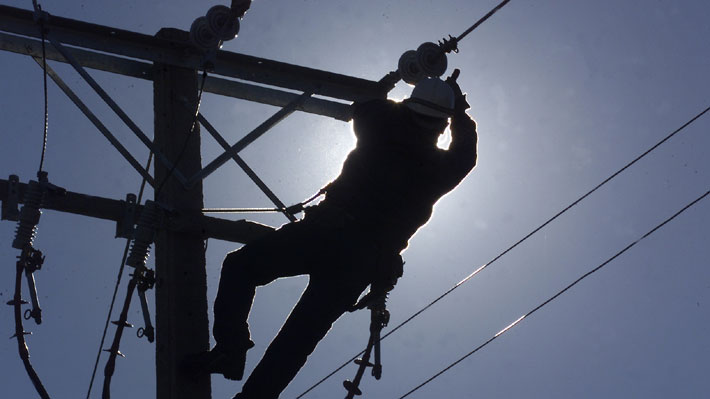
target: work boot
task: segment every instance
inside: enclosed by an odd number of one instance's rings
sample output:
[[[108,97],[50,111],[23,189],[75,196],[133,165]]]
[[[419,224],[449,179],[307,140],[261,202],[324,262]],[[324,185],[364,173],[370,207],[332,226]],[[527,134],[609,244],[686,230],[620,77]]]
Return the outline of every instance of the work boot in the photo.
[[[254,346],[253,341],[248,341],[248,343],[240,347],[228,351],[223,349],[218,345],[211,350],[193,355],[191,355],[186,359],[185,366],[186,371],[192,373],[198,373],[221,374],[227,379],[240,381],[243,377],[246,359],[246,352]]]

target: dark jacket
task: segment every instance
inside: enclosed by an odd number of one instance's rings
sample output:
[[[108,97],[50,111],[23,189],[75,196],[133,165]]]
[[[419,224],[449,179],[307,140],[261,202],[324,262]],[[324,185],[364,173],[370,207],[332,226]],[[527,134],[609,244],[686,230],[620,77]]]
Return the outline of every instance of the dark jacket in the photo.
[[[453,116],[451,124],[452,141],[447,151],[438,148],[433,135],[425,136],[412,117],[413,112],[405,104],[384,100],[375,100],[357,105],[354,114],[354,129],[357,139],[357,146],[348,156],[343,166],[340,176],[329,185],[322,206],[335,206],[351,216],[359,226],[363,228],[383,245],[399,253],[407,247],[409,238],[431,218],[433,206],[442,196],[456,187],[475,165],[477,140],[476,124],[462,111]]]

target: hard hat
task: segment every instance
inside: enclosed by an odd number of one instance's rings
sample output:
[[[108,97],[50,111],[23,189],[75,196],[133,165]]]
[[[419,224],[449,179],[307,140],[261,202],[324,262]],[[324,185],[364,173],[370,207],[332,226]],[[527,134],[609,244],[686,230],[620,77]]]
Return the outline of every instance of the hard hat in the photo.
[[[425,78],[418,82],[409,98],[404,101],[407,106],[415,112],[426,116],[438,118],[447,118],[452,115],[455,102],[455,97],[453,89],[445,82],[438,78]]]

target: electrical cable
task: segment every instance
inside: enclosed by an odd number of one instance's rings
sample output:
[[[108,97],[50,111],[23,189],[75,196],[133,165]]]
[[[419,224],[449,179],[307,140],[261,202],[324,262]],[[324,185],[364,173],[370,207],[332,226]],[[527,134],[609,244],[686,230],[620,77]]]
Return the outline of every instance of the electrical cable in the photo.
[[[523,320],[536,312],[560,296],[586,278],[595,273],[647,237],[654,233],[688,209],[710,195],[710,189],[703,194],[674,214],[635,241],[628,245],[620,251],[593,269],[581,276],[563,289],[534,308],[497,333],[492,337],[471,351],[440,371],[399,398],[403,399],[435,379],[481,349],[518,324]]]
[[[484,264],[425,306],[400,323],[387,333],[382,336],[382,340],[388,337],[438,302],[492,264],[562,215],[620,174],[653,151],[666,142],[709,111],[709,106],[688,121],[631,161],[573,202],[519,240],[488,262]],[[363,353],[364,349],[310,387],[295,399],[299,399],[331,377]]]
[[[193,134],[198,121],[200,107],[201,103],[202,95],[204,91],[205,82],[207,77],[207,69],[203,70],[200,87],[198,94],[196,108],[193,117],[193,119],[190,130],[183,144],[181,151],[170,169],[163,180],[155,191],[154,198],[158,201],[161,192],[166,182],[174,172],[184,155],[191,137]]]
[[[41,35],[42,58],[43,68],[43,82],[44,104],[44,117],[43,138],[43,142],[38,173],[43,171],[43,166],[45,158],[48,136],[48,95],[47,72],[45,28],[41,17],[38,22],[40,27]],[[41,13],[41,6],[35,4],[37,9]]]
[[[26,302],[22,300],[21,289],[22,273],[25,269],[22,260],[18,260],[16,267],[15,292],[13,300],[7,303],[14,306],[15,334],[14,338],[17,338],[18,347],[18,351],[26,371],[36,390],[42,399],[49,399],[50,397],[30,361],[29,349],[23,336],[32,334],[24,331],[21,309],[21,305]],[[22,257],[26,254],[24,250]]]
[[[126,242],[117,278],[108,313],[98,350],[89,385],[86,398],[89,399],[97,370],[105,339],[113,310],[114,305],[124,269],[130,246],[131,240],[129,237]],[[140,188],[136,203],[140,205],[146,184],[146,179],[143,178]],[[150,152],[145,170],[149,170],[154,153]]]
[[[13,299],[7,303],[14,307],[15,334],[12,338],[16,338],[18,346],[18,353],[22,361],[26,372],[39,396],[43,399],[51,399],[39,376],[30,361],[29,349],[25,339],[25,335],[32,334],[24,330],[21,306],[27,302],[22,299],[22,295],[21,284],[23,271],[28,272],[27,265],[36,255],[40,258],[39,263],[43,261],[42,253],[34,250],[31,246],[31,238],[29,244],[25,244],[16,264],[16,275]],[[44,77],[44,124],[43,143],[39,168],[37,174],[39,181],[42,181],[42,172],[46,148],[48,128],[48,103],[47,74],[45,68]],[[40,6],[36,0],[32,0],[36,21],[39,26],[42,39],[42,56],[44,65],[46,66],[45,35],[45,30],[43,22],[43,13]],[[40,201],[35,205],[39,205]]]
[[[510,0],[504,0],[495,7],[485,15],[459,36],[454,39],[458,42],[462,40],[466,36],[474,30],[494,14],[506,5]]]

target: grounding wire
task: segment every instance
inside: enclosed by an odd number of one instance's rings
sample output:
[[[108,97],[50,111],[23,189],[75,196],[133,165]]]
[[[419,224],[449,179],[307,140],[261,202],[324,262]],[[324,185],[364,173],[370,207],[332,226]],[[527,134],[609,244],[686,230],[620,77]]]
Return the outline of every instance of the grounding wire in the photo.
[[[403,399],[435,379],[481,349],[518,324],[523,320],[536,312],[560,296],[586,278],[598,271],[621,255],[644,239],[651,235],[691,207],[710,195],[710,190],[709,190],[691,202],[648,232],[633,242],[593,269],[589,271],[555,294],[513,322],[480,345],[437,373],[414,388],[398,399]]]
[[[199,92],[198,93],[197,102],[191,125],[190,130],[184,142],[180,152],[172,166],[164,178],[155,191],[155,200],[158,201],[162,189],[167,181],[174,172],[184,155],[191,137],[193,134],[197,125],[202,97],[204,91],[205,83],[207,76],[207,70],[205,69],[202,74]]]
[[[383,340],[404,326],[424,312],[479,273],[548,225],[562,215],[620,174],[653,151],[657,148],[665,143],[688,126],[708,112],[710,108],[709,106],[688,121],[631,161],[573,202],[519,240],[488,262],[482,265],[442,294],[406,319],[382,336],[380,340]],[[334,375],[349,364],[364,352],[363,350],[345,362],[299,395],[296,399],[299,399]]]
[[[48,94],[46,52],[46,45],[45,28],[43,18],[43,13],[41,7],[36,0],[33,0],[33,5],[40,31],[41,40],[43,71],[43,84],[44,106],[43,137],[42,147],[38,172],[42,172],[44,163],[48,137]]]
[[[16,338],[18,345],[18,351],[26,372],[34,386],[41,399],[51,399],[46,389],[43,385],[40,378],[36,372],[30,361],[29,349],[24,338],[25,335],[32,334],[24,331],[21,310],[21,305],[26,302],[22,300],[21,289],[22,274],[24,267],[19,259],[16,265],[15,292],[13,300],[7,303],[12,305],[14,309],[15,330],[15,334],[12,338]]]
[[[39,168],[39,172],[43,171],[43,167],[47,145],[48,137],[48,88],[47,81],[46,58],[46,49],[44,28],[42,24],[40,26],[42,38],[42,50],[43,72],[43,81],[44,103],[44,112],[43,141],[40,161]]]
[[[116,298],[124,269],[130,246],[131,240],[129,237],[126,241],[118,274],[109,309],[99,346],[88,389],[86,398],[89,399],[95,378],[102,351],[111,317],[115,303]],[[143,196],[146,183],[146,179],[143,177],[136,203],[140,204]],[[146,170],[149,170],[154,153],[150,152],[146,166]]]

